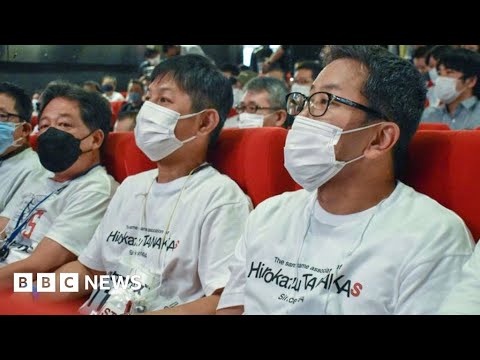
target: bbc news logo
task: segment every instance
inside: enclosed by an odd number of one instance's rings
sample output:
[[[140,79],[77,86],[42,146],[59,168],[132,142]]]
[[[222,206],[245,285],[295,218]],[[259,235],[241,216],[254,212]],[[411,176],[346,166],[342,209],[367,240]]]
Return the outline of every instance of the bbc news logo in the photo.
[[[58,285],[56,281],[56,273],[37,273],[35,291],[38,292],[64,292],[71,293],[79,291],[79,274],[75,273],[59,273]],[[139,275],[128,276],[124,277],[118,276],[111,277],[110,275],[96,275],[92,277],[85,276],[85,290],[101,290],[108,291],[114,289],[124,289],[139,290],[142,286]],[[14,292],[33,292],[33,273],[14,273]]]

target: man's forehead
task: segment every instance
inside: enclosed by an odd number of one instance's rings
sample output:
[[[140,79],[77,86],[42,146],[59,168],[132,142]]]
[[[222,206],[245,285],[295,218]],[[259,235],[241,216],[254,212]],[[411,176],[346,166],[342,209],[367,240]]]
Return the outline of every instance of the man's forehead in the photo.
[[[315,88],[320,88],[324,90],[341,90],[347,87],[356,87],[360,88],[361,84],[365,81],[366,71],[360,62],[352,59],[338,59],[330,63],[323,69],[315,80],[314,83]]]

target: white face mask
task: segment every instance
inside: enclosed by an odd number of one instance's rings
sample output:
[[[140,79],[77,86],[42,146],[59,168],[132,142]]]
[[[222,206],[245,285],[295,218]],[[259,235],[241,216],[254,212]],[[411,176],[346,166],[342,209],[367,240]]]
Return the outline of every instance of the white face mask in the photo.
[[[438,73],[436,68],[431,68],[433,69],[430,69],[428,73],[429,73],[430,80],[435,84],[438,77]]]
[[[264,115],[248,113],[244,112],[239,115],[239,128],[256,128],[263,127],[264,119]]]
[[[434,93],[436,97],[445,103],[449,104],[458,98],[463,91],[457,91],[456,87],[457,83],[457,79],[449,77],[439,76],[437,79],[434,89]]]
[[[158,65],[161,61],[160,55],[159,55],[154,58],[150,59],[149,61],[152,66],[154,66]]]
[[[183,119],[192,117],[204,111],[199,112],[182,116],[177,112],[149,101],[145,101],[137,116],[135,129],[134,129],[136,144],[152,161],[158,161],[168,156],[178,149],[184,144],[193,140],[196,136],[190,138],[183,141],[178,140],[175,136],[174,130],[179,119]]]
[[[233,88],[233,106],[235,106],[240,103],[244,93],[241,89],[235,88]]]
[[[285,166],[292,178],[307,191],[311,192],[317,189],[332,178],[346,165],[365,157],[362,155],[349,161],[337,161],[335,157],[335,146],[338,142],[342,134],[355,132],[379,125],[380,123],[373,124],[368,126],[346,131],[336,126],[324,122],[312,120],[302,116],[297,116],[293,124],[292,128],[288,133],[284,150]]]
[[[311,85],[302,85],[295,83],[293,83],[291,88],[291,92],[297,92],[301,93],[307,97],[309,96],[310,92]]]

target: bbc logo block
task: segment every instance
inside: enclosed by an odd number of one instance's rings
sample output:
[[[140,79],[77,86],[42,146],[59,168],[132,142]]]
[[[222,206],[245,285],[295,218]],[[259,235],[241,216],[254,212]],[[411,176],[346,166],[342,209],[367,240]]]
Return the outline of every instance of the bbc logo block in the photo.
[[[37,273],[36,284],[36,292],[54,292],[58,291],[63,292],[78,292],[79,288],[79,275],[76,273],[60,273],[58,284],[56,282],[56,273]],[[33,292],[33,273],[14,273],[14,292]]]

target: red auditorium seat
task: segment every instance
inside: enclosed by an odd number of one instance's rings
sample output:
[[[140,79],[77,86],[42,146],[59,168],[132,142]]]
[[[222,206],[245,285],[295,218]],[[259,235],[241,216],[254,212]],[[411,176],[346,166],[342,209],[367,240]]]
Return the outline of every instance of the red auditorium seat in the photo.
[[[38,123],[38,116],[33,116],[32,115],[31,120],[32,130]]]
[[[38,135],[36,134],[31,134],[29,137],[30,146],[31,146],[34,151],[38,150],[37,149],[37,141]]]
[[[126,101],[113,101],[115,102],[110,102],[112,113],[112,123],[111,121],[112,128],[117,118],[119,113],[121,109],[122,105],[126,103]]]
[[[78,308],[87,300],[85,299],[77,300],[69,302],[59,303],[36,302],[29,298],[28,294],[14,294],[7,292],[0,292],[0,315],[80,315],[78,312]]]
[[[418,129],[419,131],[428,130],[450,130],[450,128],[448,124],[442,123],[420,123]]]
[[[480,188],[477,184],[480,174],[480,132],[474,131],[421,131],[416,133],[409,149],[409,160],[405,182],[417,190],[433,198],[441,204],[457,213],[464,220],[471,231],[475,240],[480,238]]]
[[[283,150],[287,133],[284,128],[270,128],[246,129],[224,129],[219,137],[217,145],[209,156],[209,161],[221,172],[231,177],[251,198],[255,206],[267,198],[280,194],[286,191],[293,191],[295,184],[284,167],[284,156]]]

